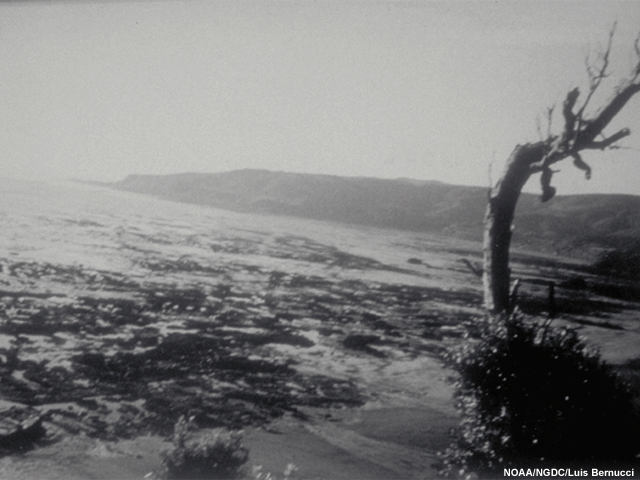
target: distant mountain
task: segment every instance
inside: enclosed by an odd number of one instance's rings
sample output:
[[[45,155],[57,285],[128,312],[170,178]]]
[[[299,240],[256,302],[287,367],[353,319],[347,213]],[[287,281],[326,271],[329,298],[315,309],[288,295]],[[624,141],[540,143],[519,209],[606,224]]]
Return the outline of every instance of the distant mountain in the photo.
[[[481,240],[483,216],[487,200],[487,188],[450,185],[445,183],[404,179],[388,180],[384,179],[289,173],[260,170],[238,170],[224,173],[208,174],[190,173],[170,175],[132,175],[120,182],[107,185],[112,188],[151,195],[164,199],[210,206],[241,212],[286,215],[346,223],[425,232],[471,240]],[[559,196],[544,204],[535,195],[523,194],[519,202],[514,225],[514,246],[538,251],[590,258],[601,249],[625,246],[640,239],[640,197],[628,195],[595,195]]]

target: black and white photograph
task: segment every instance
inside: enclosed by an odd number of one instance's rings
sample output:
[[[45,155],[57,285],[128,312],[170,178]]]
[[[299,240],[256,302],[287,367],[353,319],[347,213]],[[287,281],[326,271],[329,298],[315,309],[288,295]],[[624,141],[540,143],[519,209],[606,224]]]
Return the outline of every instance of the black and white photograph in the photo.
[[[624,0],[0,0],[0,480],[389,480],[553,478],[640,478],[640,1]]]

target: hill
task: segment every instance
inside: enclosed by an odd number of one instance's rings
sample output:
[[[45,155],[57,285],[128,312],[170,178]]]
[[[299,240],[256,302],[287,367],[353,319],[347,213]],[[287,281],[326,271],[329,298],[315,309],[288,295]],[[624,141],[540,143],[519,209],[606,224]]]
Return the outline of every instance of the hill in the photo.
[[[151,195],[168,200],[205,205],[241,212],[286,215],[345,223],[425,232],[471,240],[482,240],[482,222],[487,199],[486,188],[452,185],[443,183],[405,179],[388,180],[384,179],[289,173],[260,170],[239,170],[230,172],[209,174],[190,173],[169,175],[132,175],[120,182],[108,184],[110,188]],[[523,194],[519,202],[514,227],[514,246],[531,250],[580,257],[590,257],[603,249],[626,246],[640,238],[640,197],[628,195],[593,195],[559,196],[544,204],[535,195]]]

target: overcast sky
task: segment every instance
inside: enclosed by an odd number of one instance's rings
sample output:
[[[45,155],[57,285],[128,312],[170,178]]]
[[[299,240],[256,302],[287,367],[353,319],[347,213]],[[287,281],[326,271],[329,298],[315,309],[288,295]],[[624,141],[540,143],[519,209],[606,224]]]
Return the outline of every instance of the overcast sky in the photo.
[[[243,168],[389,178],[405,177],[488,186],[490,165],[494,181],[514,145],[539,140],[536,123],[550,105],[561,102],[569,88],[585,83],[584,57],[602,47],[616,18],[619,26],[614,40],[611,83],[602,86],[605,93],[634,64],[633,41],[640,31],[640,1],[372,1],[124,1],[90,2],[17,2],[0,4],[0,175],[34,179],[70,177],[113,182],[133,173],[217,172]],[[591,182],[567,162],[553,179],[559,193],[640,193],[640,97],[633,100],[610,128],[631,127],[632,135],[620,143],[627,148],[584,156],[594,169]]]

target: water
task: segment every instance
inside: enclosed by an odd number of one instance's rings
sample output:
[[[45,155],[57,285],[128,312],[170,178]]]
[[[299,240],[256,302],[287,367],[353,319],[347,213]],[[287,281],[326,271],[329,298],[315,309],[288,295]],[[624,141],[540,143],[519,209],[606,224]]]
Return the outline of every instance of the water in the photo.
[[[365,227],[357,227],[297,218],[248,214],[226,211],[210,207],[166,201],[148,196],[113,190],[103,187],[66,181],[41,182],[0,178],[0,258],[78,266],[107,271],[137,273],[139,264],[150,259],[192,259],[212,266],[230,261],[256,263],[269,268],[324,272],[328,266],[321,262],[306,262],[314,255],[331,255],[339,251],[406,268],[408,257],[419,255],[430,268],[443,268],[455,263],[456,257],[443,255],[442,247],[451,245],[429,235]],[[466,282],[465,276],[403,275],[388,271],[384,279],[390,282],[399,281],[452,288]],[[367,268],[360,268],[359,275],[371,275]],[[425,272],[425,265],[418,265],[414,271]]]

